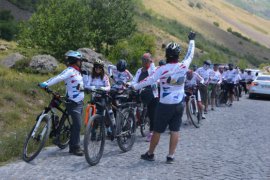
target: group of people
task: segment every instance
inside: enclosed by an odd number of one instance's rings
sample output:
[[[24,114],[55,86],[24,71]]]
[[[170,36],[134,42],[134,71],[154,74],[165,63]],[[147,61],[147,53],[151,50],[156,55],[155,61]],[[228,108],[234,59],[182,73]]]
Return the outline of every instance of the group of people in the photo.
[[[108,65],[108,76],[105,72],[104,61],[95,60],[91,74],[86,73],[82,73],[81,68],[83,58],[81,53],[77,51],[69,51],[65,55],[68,66],[62,73],[40,84],[40,87],[45,88],[64,80],[66,87],[66,95],[68,100],[66,104],[67,109],[73,121],[71,128],[71,133],[69,145],[69,152],[75,155],[82,156],[84,153],[80,146],[80,131],[82,120],[84,92],[80,91],[77,87],[82,86],[86,89],[101,89],[109,92],[111,89],[124,88],[128,85],[135,90],[139,91],[141,96],[142,102],[147,105],[148,112],[148,116],[150,120],[150,132],[146,139],[150,142],[149,148],[146,153],[141,155],[141,159],[152,161],[155,159],[154,152],[160,138],[161,133],[165,131],[168,125],[170,132],[169,152],[166,158],[166,162],[171,164],[174,160],[174,155],[179,138],[179,132],[182,121],[183,110],[185,103],[185,88],[196,85],[200,85],[197,94],[198,101],[201,102],[199,107],[207,113],[208,108],[207,95],[208,85],[212,88],[213,96],[211,93],[211,98],[215,98],[215,88],[225,80],[230,84],[230,89],[237,80],[236,76],[241,73],[229,65],[229,70],[222,72],[215,63],[212,71],[210,68],[211,63],[209,60],[205,61],[203,67],[198,68],[195,72],[189,69],[191,63],[194,55],[195,45],[194,39],[196,35],[193,31],[188,34],[189,44],[189,48],[183,61],[179,62],[179,57],[181,49],[179,44],[172,42],[167,45],[165,51],[166,60],[161,60],[156,68],[150,53],[143,54],[142,59],[142,67],[138,69],[134,77],[127,69],[127,63],[124,59],[119,60],[116,66],[112,65]],[[211,99],[211,108],[214,108],[213,104]]]

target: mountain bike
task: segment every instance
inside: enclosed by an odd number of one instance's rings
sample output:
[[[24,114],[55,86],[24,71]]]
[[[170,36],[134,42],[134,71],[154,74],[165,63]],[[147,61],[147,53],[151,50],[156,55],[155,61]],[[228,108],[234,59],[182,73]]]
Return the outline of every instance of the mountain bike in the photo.
[[[194,87],[185,90],[186,98],[186,113],[188,118],[194,126],[194,127],[198,128],[201,126],[199,125],[201,118],[201,113],[198,106],[198,101],[197,103],[195,92],[196,94],[196,88]]]
[[[217,100],[216,105],[217,107],[221,107],[222,105],[229,106],[228,97],[227,82],[225,81],[223,81],[217,90]]]
[[[92,98],[91,103],[95,105],[97,109],[96,114],[89,119],[86,129],[84,139],[84,148],[86,161],[92,166],[98,164],[103,154],[105,143],[105,128],[110,127],[112,131],[112,135],[111,141],[115,138],[117,139],[117,142],[120,149],[125,152],[129,151],[132,148],[135,141],[136,126],[135,123],[135,108],[136,102],[127,102],[128,96],[115,97],[116,99],[121,98],[121,103],[125,98],[126,102],[120,104],[112,105],[112,99],[108,92],[101,90],[89,90],[92,94]],[[114,113],[111,112],[111,108],[115,111],[116,117],[114,123]]]
[[[52,98],[48,106],[44,108],[44,110],[37,116],[35,124],[28,135],[24,143],[23,151],[23,155],[22,157],[24,161],[29,162],[33,160],[40,152],[44,146],[48,138],[54,138],[53,143],[57,145],[61,150],[67,147],[70,139],[71,129],[71,120],[68,114],[66,109],[62,109],[60,106],[63,102],[68,103],[65,97],[59,95],[58,93],[54,92],[48,88],[45,88],[46,92],[52,95]],[[57,110],[61,112],[61,116],[60,120],[57,114]]]
[[[140,129],[140,132],[143,138],[144,136],[145,138],[146,134],[147,129],[149,129],[150,125],[150,120],[147,114],[148,114],[147,111],[147,105],[140,102],[138,102],[136,108],[137,106],[136,110],[137,126],[138,127],[139,125]]]

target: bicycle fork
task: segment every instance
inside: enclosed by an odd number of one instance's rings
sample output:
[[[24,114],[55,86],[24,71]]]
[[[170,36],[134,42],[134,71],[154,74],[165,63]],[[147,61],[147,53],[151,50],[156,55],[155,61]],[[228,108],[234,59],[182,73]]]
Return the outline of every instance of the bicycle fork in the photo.
[[[41,123],[41,122],[46,115],[47,117],[47,114],[45,114],[44,110],[41,115],[40,115],[36,124],[35,123],[35,127],[31,135],[32,138],[35,138],[35,135],[37,130]],[[43,138],[44,134],[45,134],[48,127],[46,126],[48,126],[47,122],[46,124],[41,133],[42,134],[38,134],[41,135],[41,140]]]

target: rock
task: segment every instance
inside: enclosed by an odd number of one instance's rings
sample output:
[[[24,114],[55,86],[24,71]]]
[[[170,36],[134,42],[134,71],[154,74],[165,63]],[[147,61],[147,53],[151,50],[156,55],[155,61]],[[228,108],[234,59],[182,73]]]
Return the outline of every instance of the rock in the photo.
[[[38,72],[41,73],[49,73],[54,71],[58,66],[58,61],[53,57],[49,55],[36,55],[38,56],[33,56],[31,62],[30,61],[30,66],[33,70]]]
[[[0,49],[1,51],[5,51],[8,50],[7,46],[3,45],[0,45]]]
[[[108,68],[107,69],[108,64],[113,64],[105,58],[102,54],[98,53],[93,50],[89,48],[81,48],[77,50],[77,51],[81,52],[83,56],[87,61],[88,62],[83,62],[82,66],[82,70],[89,71],[87,72],[91,73],[93,65],[93,64],[97,58],[98,59],[104,61],[105,65],[105,69],[106,73]]]
[[[25,57],[19,53],[14,53],[10,55],[3,60],[2,63],[5,67],[12,68],[14,66],[16,62],[24,59]]]

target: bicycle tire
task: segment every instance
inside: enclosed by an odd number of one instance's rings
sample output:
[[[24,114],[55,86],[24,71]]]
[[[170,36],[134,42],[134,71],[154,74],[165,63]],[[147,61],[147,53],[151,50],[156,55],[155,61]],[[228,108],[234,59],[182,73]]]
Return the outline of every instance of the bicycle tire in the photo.
[[[135,141],[136,130],[135,117],[133,111],[128,108],[126,108],[121,110],[121,113],[118,112],[117,115],[118,117],[116,123],[117,132],[120,132],[118,133],[117,134],[117,142],[120,149],[124,152],[131,150]]]
[[[140,130],[140,134],[141,132],[142,137],[146,137],[146,129],[149,129],[150,125],[150,120],[148,116],[147,115],[147,110],[145,111],[143,111],[142,115],[140,119],[141,119]]]
[[[68,145],[70,140],[71,130],[71,123],[69,117],[66,115],[64,113],[60,121],[59,126],[57,132],[58,130],[58,133],[56,137],[57,146],[61,149],[65,149]]]
[[[41,151],[45,144],[49,136],[50,132],[51,124],[51,120],[49,116],[50,115],[45,115],[44,117],[43,115],[41,122],[40,120],[40,124],[37,126],[37,125],[38,120],[35,124],[28,135],[24,143],[23,151],[23,155],[22,158],[25,162],[29,162],[33,160],[34,158],[38,156],[38,155]],[[31,139],[32,139],[38,142],[39,141],[40,143],[36,151],[34,151],[32,155],[28,155],[28,147],[29,147],[30,150],[32,148],[28,146],[29,144],[29,143]],[[36,127],[36,125],[37,127],[37,128],[35,134],[38,134],[38,136],[33,138],[32,135],[33,132]],[[41,132],[38,131],[38,128],[41,127],[41,123],[43,122],[45,123],[44,127],[43,127]],[[44,130],[45,127],[46,129],[43,135],[43,139],[39,139],[41,134]],[[39,116],[37,119],[39,120]]]
[[[188,101],[188,106],[189,116],[191,121],[195,128],[199,128],[200,127],[199,122],[200,124],[200,115],[197,104],[196,104],[197,102],[192,99]],[[197,107],[197,111],[199,112],[196,112],[196,105]]]
[[[104,118],[100,115],[97,114],[93,116],[92,117],[88,122],[84,137],[84,148],[85,156],[86,160],[90,166],[94,166],[94,165],[98,164],[103,155],[105,143],[105,125],[103,119]],[[95,145],[98,141],[101,144],[96,146],[99,147],[99,148],[97,153],[95,153],[95,149],[93,148],[89,149],[89,147],[90,143]],[[91,155],[90,155],[93,151],[95,154],[93,158]]]

